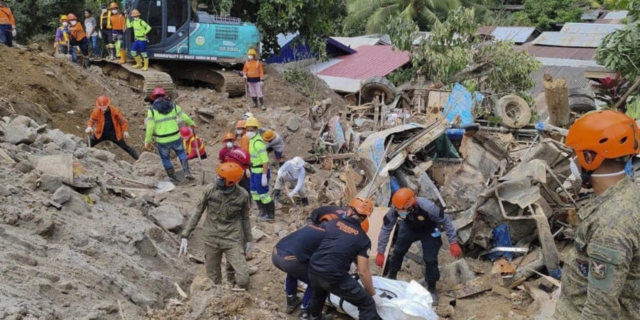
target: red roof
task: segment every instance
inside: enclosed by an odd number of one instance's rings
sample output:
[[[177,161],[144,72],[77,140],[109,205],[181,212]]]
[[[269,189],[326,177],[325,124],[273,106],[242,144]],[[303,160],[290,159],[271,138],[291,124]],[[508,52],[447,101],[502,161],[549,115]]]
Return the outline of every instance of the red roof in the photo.
[[[340,62],[321,71],[318,75],[364,80],[376,76],[385,76],[390,73],[409,62],[409,53],[404,51],[392,50],[392,46],[374,45],[363,45],[356,48],[357,52],[346,57]]]

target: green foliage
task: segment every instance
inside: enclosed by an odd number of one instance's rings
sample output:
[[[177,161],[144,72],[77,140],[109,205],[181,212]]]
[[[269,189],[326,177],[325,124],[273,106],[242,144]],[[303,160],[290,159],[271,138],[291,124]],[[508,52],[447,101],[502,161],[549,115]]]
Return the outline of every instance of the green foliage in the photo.
[[[627,109],[626,114],[630,116],[632,118],[637,120],[640,119],[640,98],[636,97],[627,105]]]
[[[525,92],[535,85],[529,74],[538,70],[541,65],[536,59],[525,51],[516,51],[512,42],[501,41],[490,43],[483,43],[477,32],[478,25],[474,21],[474,9],[456,9],[450,13],[448,18],[444,23],[436,25],[428,38],[423,40],[416,46],[412,46],[412,40],[417,37],[417,26],[398,17],[391,20],[388,27],[388,32],[396,48],[402,50],[409,51],[411,56],[411,66],[400,74],[395,73],[391,79],[400,78],[405,81],[409,78],[425,80],[450,84],[467,80],[474,80],[474,87],[481,91],[489,91],[499,94]]]
[[[597,50],[596,57],[596,61],[608,69],[618,72],[626,79],[636,79],[640,74],[640,22],[637,21],[626,24],[625,27],[607,35],[603,39]]]
[[[318,99],[319,80],[306,69],[303,67],[294,66],[285,70],[281,73],[282,78],[288,83],[297,91],[303,94],[303,95],[312,99]]]
[[[528,26],[535,25],[539,30],[543,31],[550,30],[550,23],[579,22],[581,21],[582,10],[576,0],[525,0],[524,6],[525,4],[524,10],[515,14],[515,21],[517,25]]]
[[[83,17],[84,4],[84,0],[24,0],[20,1],[7,1],[7,4],[11,9],[14,15],[18,32],[18,41],[25,42],[36,35],[49,35],[48,39],[54,40],[55,32],[55,28],[58,26],[59,16],[63,14],[73,13],[80,17]]]

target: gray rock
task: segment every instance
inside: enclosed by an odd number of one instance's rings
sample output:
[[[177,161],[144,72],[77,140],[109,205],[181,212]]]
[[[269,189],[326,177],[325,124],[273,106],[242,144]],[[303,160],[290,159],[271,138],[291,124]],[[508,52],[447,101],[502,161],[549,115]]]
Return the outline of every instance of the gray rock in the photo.
[[[10,143],[16,145],[21,143],[30,144],[36,140],[37,136],[37,132],[35,129],[23,126],[8,125],[5,130],[4,139],[5,142]]]
[[[115,159],[115,155],[112,153],[104,150],[93,148],[91,148],[89,152],[90,156],[102,161],[111,161]]]
[[[52,200],[59,204],[63,205],[71,199],[72,193],[73,191],[67,186],[60,186],[55,192],[53,196]]]
[[[38,265],[38,261],[34,258],[24,254],[10,253],[6,255],[17,262],[27,265],[33,266],[37,266]]]
[[[21,172],[26,174],[27,173],[31,172],[34,168],[28,161],[21,161],[16,165],[16,169]]]
[[[48,143],[52,142],[51,138],[46,134],[42,134],[38,135],[34,143],[32,144],[34,147],[41,148]]]
[[[19,218],[18,215],[11,213],[7,213],[6,215],[5,213],[3,220],[5,224],[10,225],[16,225],[18,221]]]
[[[79,147],[81,148],[77,148],[74,153],[74,157],[78,159],[82,159],[86,157],[88,154],[90,149],[86,147]]]
[[[297,132],[300,128],[300,120],[297,115],[293,115],[287,120],[286,127],[286,128],[292,132]]]
[[[40,178],[40,183],[39,188],[44,191],[48,192],[53,193],[57,190],[62,186],[62,180],[58,177],[48,174],[43,174]]]
[[[117,304],[111,303],[104,303],[98,307],[98,310],[100,310],[104,311],[108,314],[114,314],[118,312],[119,312],[119,308]]]
[[[54,141],[61,149],[66,151],[73,152],[75,151],[77,146],[75,142],[67,137],[63,137]]]
[[[91,208],[87,202],[86,203],[81,195],[73,191],[71,198],[68,202],[63,205],[63,209],[73,212],[79,215],[83,215],[89,213],[91,210]]]
[[[38,127],[37,123],[27,116],[19,115],[10,122],[10,124],[15,126],[34,127]]]
[[[34,219],[35,217],[35,215],[32,210],[22,209],[24,210],[19,211],[19,219],[25,221],[30,221]]]
[[[40,221],[37,225],[36,232],[39,235],[43,237],[48,238],[52,236],[55,229],[55,224],[53,221],[50,217],[46,217]]]
[[[101,200],[99,196],[95,194],[94,195],[93,193],[88,195],[89,198],[94,204],[99,202]]]
[[[179,231],[181,228],[184,221],[184,218],[178,208],[172,205],[164,205],[150,210],[150,214],[154,215],[162,226],[171,231]]]

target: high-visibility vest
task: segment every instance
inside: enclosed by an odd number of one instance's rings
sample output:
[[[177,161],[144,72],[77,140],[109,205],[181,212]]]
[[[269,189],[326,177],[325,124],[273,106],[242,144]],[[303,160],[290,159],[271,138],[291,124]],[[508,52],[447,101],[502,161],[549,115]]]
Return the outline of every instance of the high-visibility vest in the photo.
[[[112,29],[111,20],[111,11],[109,11],[101,13],[100,18],[100,30],[110,30]],[[106,21],[106,25],[105,23]]]
[[[250,141],[249,147],[249,151],[251,163],[251,169],[250,169],[252,173],[263,173],[263,164],[269,162],[268,154],[266,150],[266,144],[261,135],[256,133],[256,134]]]
[[[133,28],[134,32],[135,39],[138,40],[146,40],[146,35],[151,31],[151,27],[144,21],[142,19],[134,20],[132,21],[128,19],[127,22],[127,28]]]

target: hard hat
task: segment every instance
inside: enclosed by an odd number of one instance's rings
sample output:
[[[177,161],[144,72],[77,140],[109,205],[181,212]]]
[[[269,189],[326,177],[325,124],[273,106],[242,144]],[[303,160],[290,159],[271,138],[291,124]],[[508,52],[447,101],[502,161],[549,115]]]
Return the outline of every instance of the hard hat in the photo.
[[[251,48],[248,52],[248,55],[252,55],[257,56],[257,51],[255,49]]]
[[[236,122],[236,129],[240,128],[244,129],[245,125],[245,120],[240,120]]]
[[[349,202],[348,206],[354,209],[358,215],[369,216],[370,216],[373,211],[373,204],[370,199],[362,198],[354,198]]]
[[[367,233],[369,229],[369,220],[368,218],[364,220],[361,224],[362,229]]]
[[[611,110],[605,110],[603,111],[596,111],[585,115],[576,120],[569,130],[566,139],[566,145],[572,148],[576,154],[579,163],[586,171],[593,171],[600,167],[602,163],[606,159],[615,159],[640,153],[640,130],[636,121],[625,114]],[[592,163],[588,163],[585,158],[585,151],[596,153]]]
[[[305,163],[305,162],[301,157],[297,156],[292,159],[291,162],[294,167],[294,168],[299,169],[303,167]]]
[[[245,122],[244,128],[253,127],[260,128],[260,126],[258,120],[254,117],[250,117],[252,118],[248,118]]]
[[[181,138],[186,139],[190,138],[191,137],[193,132],[192,131],[189,127],[185,126],[184,126],[180,128],[180,134]]]
[[[237,184],[241,180],[243,175],[244,175],[244,171],[241,166],[235,163],[231,162],[227,162],[222,164],[218,165],[217,170],[216,169],[218,175],[226,180],[224,184],[228,187]]]
[[[275,137],[275,132],[272,130],[268,130],[262,134],[263,139],[268,142],[273,140]]]
[[[68,19],[67,15],[61,15],[60,18],[61,23],[63,21],[68,20]]]
[[[96,101],[96,106],[99,107],[108,107],[111,103],[110,99],[108,97],[104,96],[99,96]]]
[[[230,141],[228,140],[235,141],[236,139],[236,138],[234,134],[232,133],[226,133],[223,137],[222,141],[225,142]]]
[[[249,118],[254,117],[254,116],[251,112],[247,112],[243,115],[243,119],[246,120]]]
[[[150,96],[151,100],[155,100],[158,96],[165,96],[167,95],[165,91],[162,87],[156,87],[152,92]]]
[[[416,195],[414,191],[408,188],[401,188],[395,192],[392,198],[392,203],[395,208],[399,210],[404,210],[408,209],[414,205],[417,201]]]
[[[109,9],[119,9],[119,7],[117,3],[115,2],[111,2],[109,6]]]
[[[235,163],[243,167],[244,168],[248,167],[248,166],[250,162],[250,157],[247,151],[243,150],[245,149],[237,148],[239,149],[235,149],[227,154],[227,156],[226,161]]]
[[[73,13],[69,13],[67,16],[67,20],[70,21],[77,21],[77,18]]]
[[[133,9],[131,12],[131,16],[134,17],[139,17],[141,15],[139,11],[137,9]]]

